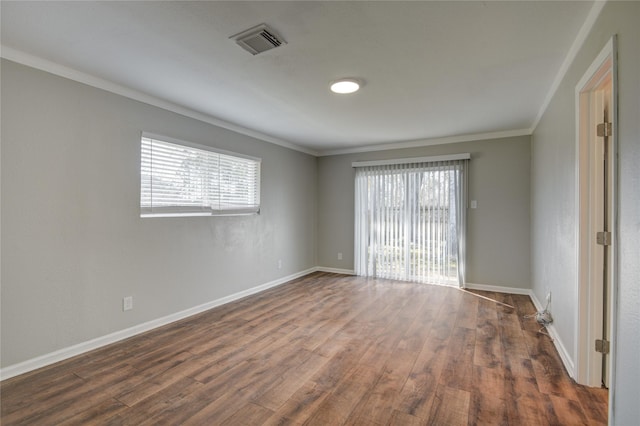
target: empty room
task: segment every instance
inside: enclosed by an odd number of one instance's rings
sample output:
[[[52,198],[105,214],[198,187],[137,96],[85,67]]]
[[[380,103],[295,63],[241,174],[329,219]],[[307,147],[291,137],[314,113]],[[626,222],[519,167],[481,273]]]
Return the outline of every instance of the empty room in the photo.
[[[5,425],[286,425],[517,425],[640,424],[640,123],[640,1],[7,1],[0,2],[0,188],[0,424]]]

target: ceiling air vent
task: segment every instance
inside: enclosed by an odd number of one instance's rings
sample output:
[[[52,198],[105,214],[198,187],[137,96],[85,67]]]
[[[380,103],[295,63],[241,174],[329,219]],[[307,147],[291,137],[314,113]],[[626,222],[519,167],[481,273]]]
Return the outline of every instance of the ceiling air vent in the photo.
[[[261,24],[230,37],[230,39],[234,39],[239,46],[255,55],[274,48],[286,43],[283,38],[265,24]]]

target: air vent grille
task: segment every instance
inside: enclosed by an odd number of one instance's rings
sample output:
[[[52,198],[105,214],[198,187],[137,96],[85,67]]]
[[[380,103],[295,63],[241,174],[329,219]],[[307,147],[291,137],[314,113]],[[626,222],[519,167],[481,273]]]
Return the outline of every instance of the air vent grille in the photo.
[[[238,45],[254,55],[273,49],[287,42],[273,30],[265,24],[261,24],[230,37],[230,39],[234,39]]]

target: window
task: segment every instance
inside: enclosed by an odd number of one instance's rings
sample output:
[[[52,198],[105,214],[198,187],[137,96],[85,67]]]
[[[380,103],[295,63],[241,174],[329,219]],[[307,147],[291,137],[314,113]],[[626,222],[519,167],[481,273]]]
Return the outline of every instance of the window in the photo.
[[[465,265],[466,181],[466,171],[469,154],[451,156],[391,161],[384,164],[377,162],[354,163],[356,170],[355,237],[356,257],[355,268],[358,275],[431,283],[463,286]]]
[[[261,160],[237,154],[214,150],[208,147],[177,141],[160,140],[143,133],[141,140],[141,196],[140,201],[141,217],[164,216],[200,216],[250,214],[260,213],[260,170]]]

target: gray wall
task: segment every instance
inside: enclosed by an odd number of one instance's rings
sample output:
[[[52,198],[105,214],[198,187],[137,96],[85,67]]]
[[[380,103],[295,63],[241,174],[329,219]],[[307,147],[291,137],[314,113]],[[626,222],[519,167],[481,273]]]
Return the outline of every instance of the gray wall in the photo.
[[[320,157],[318,163],[318,264],[322,266],[350,270],[354,268],[354,171],[350,164],[354,161],[360,161],[448,154],[469,152],[472,156],[469,173],[469,199],[478,201],[478,209],[468,209],[467,278],[468,283],[521,288],[529,288],[530,266],[529,209],[530,191],[530,137],[517,137],[414,148]],[[336,260],[339,252],[343,253],[343,261]]]
[[[532,287],[538,299],[543,301],[547,285],[554,292],[553,305],[554,323],[566,348],[573,348],[576,312],[576,208],[574,202],[577,189],[575,183],[575,109],[574,100],[576,84],[612,35],[618,34],[619,120],[619,264],[617,338],[614,342],[616,366],[614,386],[611,390],[614,418],[614,424],[625,425],[637,424],[640,414],[640,371],[638,360],[640,349],[640,175],[637,168],[640,163],[640,37],[640,2],[610,2],[605,6],[592,30],[568,71],[532,138]]]
[[[1,323],[3,367],[155,319],[314,267],[316,263],[316,158],[232,132],[132,100],[7,61],[2,61],[1,79],[2,103],[2,200],[2,290]],[[262,158],[262,211],[260,215],[235,217],[139,218],[139,164],[141,131],[148,131]],[[134,310],[122,312],[122,297],[134,295]],[[277,267],[278,259],[282,259],[282,270]]]

